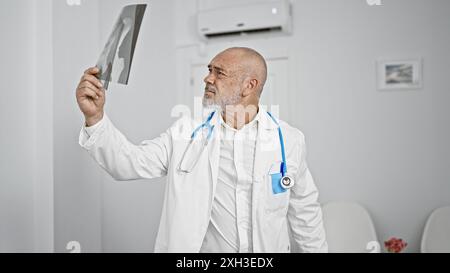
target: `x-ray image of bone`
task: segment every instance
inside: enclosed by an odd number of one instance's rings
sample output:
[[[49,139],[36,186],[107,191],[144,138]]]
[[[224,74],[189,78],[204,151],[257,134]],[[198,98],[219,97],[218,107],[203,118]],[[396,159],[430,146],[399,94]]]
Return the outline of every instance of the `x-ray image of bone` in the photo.
[[[126,6],[122,11],[104,48],[96,66],[101,70],[97,76],[97,77],[104,82],[104,88],[108,90],[109,82],[115,82],[123,84],[128,84],[129,77],[133,56],[136,43],[140,27],[145,10],[146,5],[133,5],[131,6]]]

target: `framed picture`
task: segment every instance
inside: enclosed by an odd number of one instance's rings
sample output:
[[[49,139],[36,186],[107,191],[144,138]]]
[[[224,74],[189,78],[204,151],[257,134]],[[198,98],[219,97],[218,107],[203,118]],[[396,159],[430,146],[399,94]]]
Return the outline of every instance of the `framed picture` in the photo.
[[[383,90],[414,89],[418,89],[422,88],[422,61],[419,57],[415,59],[397,60],[379,60],[377,63],[377,75],[378,89]]]

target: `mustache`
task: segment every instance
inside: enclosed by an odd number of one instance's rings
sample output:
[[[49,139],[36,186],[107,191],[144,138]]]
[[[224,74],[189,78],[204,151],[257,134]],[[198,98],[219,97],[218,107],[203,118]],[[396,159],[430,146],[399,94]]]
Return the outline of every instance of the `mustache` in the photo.
[[[216,91],[216,88],[210,85],[206,85],[205,88],[205,92],[208,91],[215,93],[216,93],[217,89]]]

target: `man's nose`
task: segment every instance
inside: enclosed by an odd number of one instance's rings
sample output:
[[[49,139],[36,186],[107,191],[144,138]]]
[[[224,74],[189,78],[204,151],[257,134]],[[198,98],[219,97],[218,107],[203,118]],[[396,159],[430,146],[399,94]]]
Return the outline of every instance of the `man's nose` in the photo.
[[[215,79],[212,73],[210,73],[204,78],[204,82],[207,84],[212,84],[210,85],[214,84],[214,81]]]

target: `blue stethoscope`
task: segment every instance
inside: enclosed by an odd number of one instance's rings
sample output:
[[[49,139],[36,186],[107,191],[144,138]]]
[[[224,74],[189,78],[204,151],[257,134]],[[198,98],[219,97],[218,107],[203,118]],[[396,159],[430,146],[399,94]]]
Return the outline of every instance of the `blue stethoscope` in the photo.
[[[216,111],[209,114],[205,122],[199,126],[192,132],[189,143],[181,159],[178,167],[178,171],[185,173],[191,173],[193,169],[197,163],[203,150],[208,144],[213,132],[215,126],[210,123],[216,112]],[[266,112],[277,125],[281,150],[282,161],[280,167],[280,174],[281,178],[277,179],[277,184],[282,187],[278,191],[282,192],[294,186],[294,180],[287,173],[287,168],[283,135],[281,129],[281,127],[277,121],[270,112]],[[199,132],[206,128],[208,131],[207,135],[200,147],[196,149],[197,154],[193,156],[190,156],[190,152],[193,150],[192,146],[196,137]],[[276,191],[274,187],[274,193]]]

